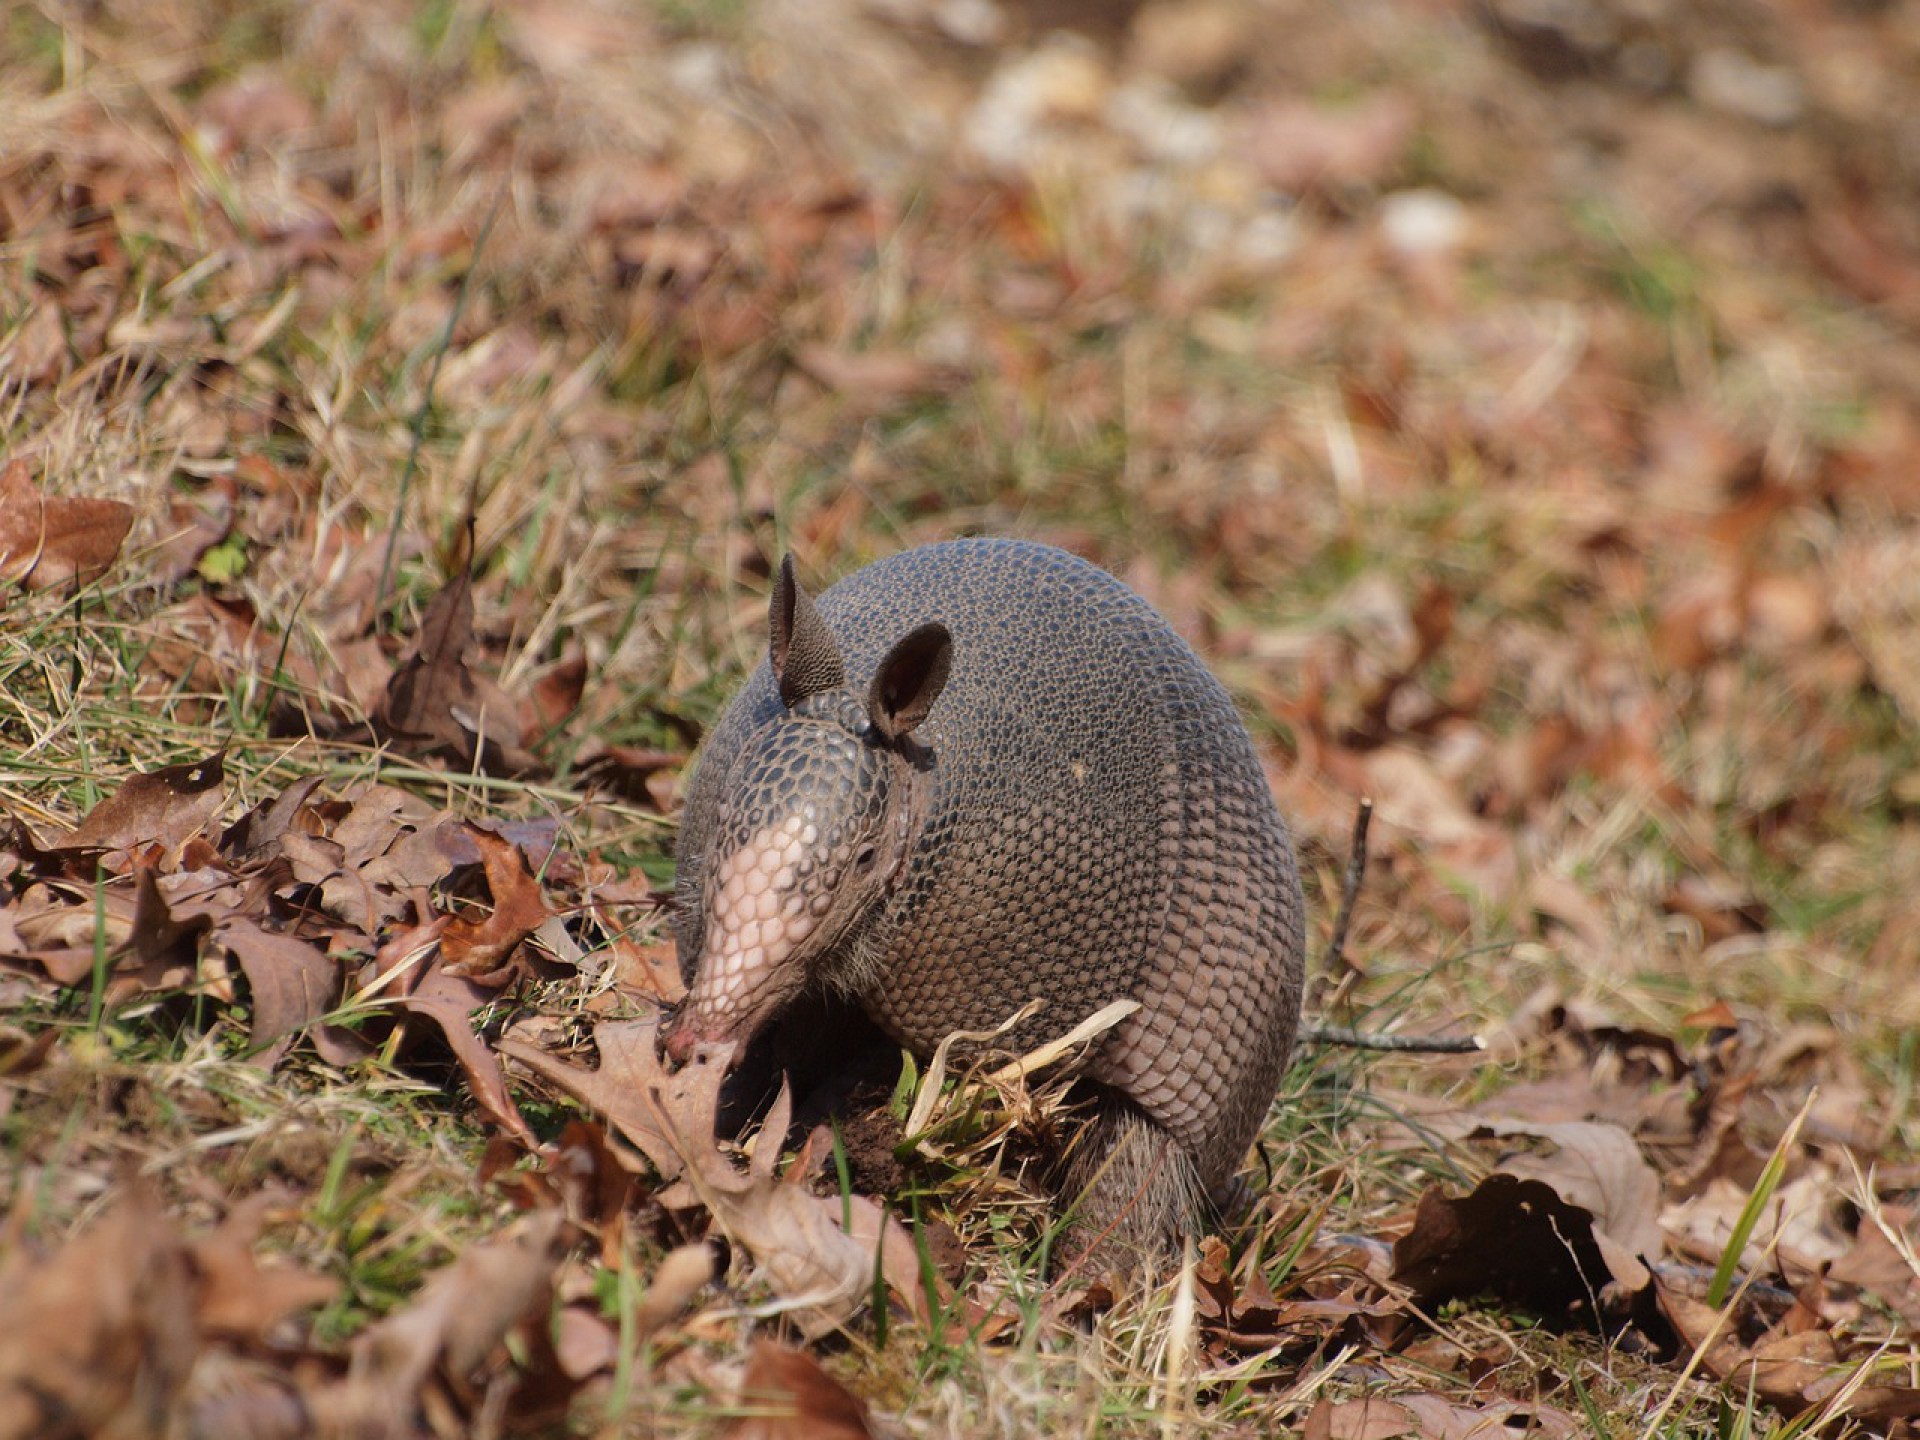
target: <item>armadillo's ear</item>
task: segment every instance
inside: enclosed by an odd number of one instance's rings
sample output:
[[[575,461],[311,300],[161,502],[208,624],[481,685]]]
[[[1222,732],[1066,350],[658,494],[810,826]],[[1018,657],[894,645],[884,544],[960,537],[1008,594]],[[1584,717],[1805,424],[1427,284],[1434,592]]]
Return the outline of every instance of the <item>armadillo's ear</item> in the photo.
[[[924,720],[946,683],[951,669],[952,649],[951,635],[945,625],[935,622],[920,626],[895,644],[880,664],[868,694],[868,714],[875,727],[890,741],[906,735]]]
[[[783,557],[770,604],[770,662],[783,703],[790,707],[805,697],[843,687],[846,672],[839,648],[809,595],[796,582],[791,554]]]

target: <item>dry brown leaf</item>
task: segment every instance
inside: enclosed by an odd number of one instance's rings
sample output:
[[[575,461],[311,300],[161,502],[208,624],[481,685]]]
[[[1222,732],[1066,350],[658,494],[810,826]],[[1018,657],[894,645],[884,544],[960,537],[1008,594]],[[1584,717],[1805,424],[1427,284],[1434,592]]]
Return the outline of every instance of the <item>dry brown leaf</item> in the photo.
[[[571,1064],[533,1046],[511,1039],[500,1041],[498,1052],[524,1065],[601,1116],[649,1159],[658,1174],[671,1181],[685,1169],[662,1112],[663,1100],[700,1079],[692,1067],[669,1073],[659,1061],[656,1044],[658,1019],[599,1022],[592,1031],[600,1062],[594,1070]]]
[[[1588,1433],[1572,1414],[1553,1406],[1498,1400],[1482,1405],[1463,1405],[1433,1393],[1388,1397],[1371,1397],[1337,1403],[1323,1396],[1308,1416],[1303,1431],[1304,1440],[1500,1440],[1518,1434],[1552,1437],[1574,1437]]]
[[[1739,1338],[1752,1329],[1658,1279],[1654,1290],[1662,1311],[1690,1351],[1701,1352],[1701,1369],[1736,1392],[1753,1394],[1791,1416],[1829,1402],[1844,1389],[1859,1365],[1875,1361],[1871,1354],[1856,1360],[1843,1355],[1833,1334],[1827,1330],[1769,1331],[1750,1345]],[[1838,1408],[1838,1413],[1877,1423],[1920,1415],[1920,1388],[1898,1383],[1905,1374],[1904,1366],[1890,1362],[1879,1384],[1870,1379]]]
[[[100,1220],[41,1261],[16,1248],[0,1267],[0,1295],[5,1295],[6,1323],[0,1326],[0,1436],[6,1440],[37,1440],[45,1436],[89,1435],[124,1440],[167,1433],[167,1419],[190,1374],[200,1344],[188,1250],[148,1189],[136,1184]]]
[[[224,795],[224,755],[217,753],[202,759],[128,777],[114,794],[101,801],[61,843],[66,849],[89,848],[124,850],[156,842],[171,851],[205,828],[220,808]]]
[[[216,1230],[191,1242],[191,1259],[199,1280],[198,1313],[201,1326],[207,1334],[242,1340],[263,1339],[290,1314],[330,1302],[340,1291],[339,1280],[299,1270],[284,1264],[261,1264],[254,1251],[269,1210],[291,1204],[291,1196],[265,1190],[243,1200],[230,1211]]]
[[[678,1003],[686,995],[686,986],[679,967],[677,948],[670,940],[643,944],[621,937],[613,941],[611,965],[616,989],[626,995],[650,998],[666,1006]]]
[[[538,721],[532,733],[521,736],[523,744],[533,745],[561,727],[577,710],[581,702],[588,673],[588,663],[584,655],[575,654],[548,668],[533,683],[530,694]]]
[[[295,824],[301,812],[324,781],[324,776],[313,775],[294,782],[271,800],[255,806],[226,830],[221,839],[223,849],[238,862],[265,860],[275,854],[280,840]]]
[[[29,589],[57,588],[76,580],[84,584],[99,578],[112,565],[131,527],[133,512],[127,504],[115,500],[46,496],[30,481],[27,463],[16,458],[0,470],[0,580],[22,583]]]
[[[1228,1342],[1242,1349],[1264,1348],[1277,1342],[1282,1331],[1309,1328],[1326,1335],[1352,1318],[1392,1313],[1387,1305],[1368,1306],[1350,1295],[1325,1299],[1280,1301],[1273,1293],[1259,1268],[1250,1268],[1242,1278],[1231,1272],[1231,1252],[1218,1236],[1207,1236],[1201,1241],[1195,1273],[1199,1319]]]
[[[469,707],[476,687],[463,659],[472,642],[474,617],[470,571],[463,567],[434,598],[423,615],[413,649],[391,679],[377,718],[395,737],[408,740],[432,740],[461,750],[469,741],[454,712]]]
[[[555,1320],[553,1340],[554,1356],[565,1375],[577,1382],[615,1367],[621,1352],[619,1331],[594,1309],[582,1304],[569,1304],[561,1308]]]
[[[138,969],[116,964],[114,991],[147,990],[176,987],[190,982],[195,972],[200,936],[212,927],[212,917],[206,913],[174,915],[159,889],[153,866],[135,864],[135,905],[126,948]]]
[[[288,935],[265,931],[252,921],[240,917],[218,926],[212,940],[234,956],[246,977],[251,995],[250,1045],[267,1054],[270,1066],[285,1049],[275,1043],[290,1040],[329,1013],[339,1002],[343,977],[339,963],[316,946]]]
[[[1466,1197],[1450,1197],[1436,1187],[1422,1195],[1411,1230],[1394,1243],[1394,1280],[1407,1286],[1423,1308],[1455,1299],[1490,1294],[1548,1316],[1585,1312],[1595,1322],[1605,1318],[1590,1315],[1596,1300],[1606,1304],[1616,1298],[1616,1276],[1609,1255],[1596,1238],[1591,1212],[1563,1200],[1547,1182],[1494,1173]]]
[[[1649,1277],[1640,1259],[1659,1256],[1665,1239],[1659,1223],[1662,1194],[1659,1178],[1631,1136],[1617,1125],[1582,1121],[1537,1123],[1489,1119],[1474,1133],[1510,1141],[1520,1139],[1545,1143],[1500,1156],[1499,1169],[1514,1176],[1539,1180],[1551,1185],[1565,1202],[1588,1211],[1615,1280],[1632,1291],[1643,1289]]]
[[[817,1134],[781,1178],[773,1173],[780,1145],[790,1123],[791,1096],[785,1085],[762,1123],[747,1172],[741,1173],[711,1142],[729,1047],[711,1051],[699,1046],[686,1070],[706,1073],[706,1079],[678,1093],[665,1108],[668,1127],[688,1166],[681,1183],[699,1198],[727,1234],[747,1248],[802,1335],[812,1340],[837,1328],[864,1308],[873,1295],[875,1271],[923,1322],[933,1309],[923,1289],[917,1248],[897,1220],[866,1196],[818,1196],[807,1189],[817,1158],[826,1152]]]
[[[1862,1216],[1852,1248],[1832,1263],[1825,1277],[1832,1284],[1860,1287],[1902,1316],[1910,1326],[1920,1327],[1920,1267],[1912,1258],[1920,1246],[1920,1221],[1911,1207],[1888,1204],[1879,1206],[1875,1214]]]
[[[664,813],[669,807],[663,791],[674,778],[673,772],[688,760],[685,754],[670,750],[590,743],[581,756],[581,767],[598,781],[607,785],[624,798]]]
[[[45,1028],[32,1036],[11,1027],[0,1027],[0,1081],[23,1077],[43,1068],[63,1033],[58,1028]],[[4,1118],[4,1108],[0,1108],[0,1119]]]
[[[731,1440],[873,1440],[864,1403],[824,1371],[810,1355],[763,1339],[757,1340],[750,1352],[738,1402],[749,1413],[735,1420],[723,1433]]]
[[[171,585],[193,573],[208,550],[226,540],[234,525],[237,484],[229,474],[214,477],[205,493],[195,499],[175,498],[169,506],[169,523],[151,556],[152,576],[163,585]]]
[[[529,1045],[504,1040],[498,1048],[576,1098],[601,1111],[620,1133],[642,1149],[664,1177],[680,1179],[661,1201],[704,1204],[727,1235],[747,1249],[803,1334],[813,1338],[836,1328],[863,1308],[872,1296],[876,1257],[883,1280],[922,1318],[930,1312],[913,1241],[898,1222],[866,1196],[822,1197],[808,1191],[814,1145],[779,1178],[773,1173],[780,1143],[789,1125],[792,1099],[784,1088],[761,1127],[748,1171],[740,1171],[713,1138],[730,1048],[697,1047],[692,1061],[675,1072],[664,1068],[655,1045],[657,1021],[605,1022],[594,1029],[602,1063],[593,1072],[559,1060]]]
[[[442,1034],[467,1079],[472,1094],[485,1115],[531,1149],[537,1141],[510,1097],[497,1055],[475,1031],[470,1021],[474,1011],[496,1000],[497,991],[468,978],[447,973],[443,957],[435,955],[417,974],[411,986],[397,997],[398,1007],[433,1023]],[[408,952],[418,945],[421,932],[416,932]]]
[[[1777,1265],[1796,1280],[1813,1275],[1845,1253],[1850,1243],[1834,1223],[1839,1202],[1834,1175],[1824,1164],[1811,1162],[1780,1187],[1751,1230],[1747,1244],[1748,1264],[1772,1249]],[[1721,1177],[1710,1180],[1700,1191],[1664,1208],[1661,1222],[1675,1252],[1709,1264],[1716,1263],[1725,1251],[1747,1207],[1752,1187]]]
[[[716,1270],[714,1247],[704,1241],[675,1247],[665,1255],[655,1270],[635,1312],[634,1328],[637,1339],[650,1336],[674,1319],[691,1304],[696,1294],[715,1278]]]
[[[353,1344],[351,1370],[343,1381],[308,1397],[308,1406],[323,1433],[388,1435],[422,1408],[424,1393],[437,1377],[463,1392],[510,1331],[523,1321],[544,1320],[554,1275],[563,1251],[564,1218],[555,1210],[545,1210],[526,1218],[511,1234],[469,1246],[453,1263],[434,1275],[410,1304],[367,1330]]]
[[[497,970],[526,938],[542,925],[551,913],[520,851],[514,844],[483,828],[469,824],[464,830],[481,855],[495,908],[483,921],[472,921],[458,915],[447,925],[442,938],[442,964],[453,974],[479,978]]]

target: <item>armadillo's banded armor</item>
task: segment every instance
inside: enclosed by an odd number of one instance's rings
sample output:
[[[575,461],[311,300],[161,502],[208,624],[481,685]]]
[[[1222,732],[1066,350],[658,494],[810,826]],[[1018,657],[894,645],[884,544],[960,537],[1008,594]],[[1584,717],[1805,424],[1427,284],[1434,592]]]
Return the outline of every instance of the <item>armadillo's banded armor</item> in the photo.
[[[1187,1150],[1204,1185],[1216,1187],[1239,1165],[1274,1095],[1297,1025],[1304,945],[1302,899],[1292,847],[1244,728],[1223,688],[1151,606],[1106,572],[1051,546],[990,538],[923,546],[874,563],[835,583],[816,602],[844,654],[849,689],[862,694],[891,644],[926,621],[942,621],[953,634],[952,676],[915,738],[932,756],[930,803],[905,874],[887,903],[882,981],[863,996],[871,1015],[904,1044],[924,1054],[951,1030],[992,1028],[1036,995],[1046,1008],[1009,1042],[1018,1047],[1057,1034],[1118,997],[1138,998],[1143,1008],[1109,1035],[1088,1073],[1127,1094]],[[713,840],[732,764],[745,739],[782,709],[769,664],[761,663],[711,734],[689,788],[679,847],[680,956],[690,979],[704,929],[699,865]]]

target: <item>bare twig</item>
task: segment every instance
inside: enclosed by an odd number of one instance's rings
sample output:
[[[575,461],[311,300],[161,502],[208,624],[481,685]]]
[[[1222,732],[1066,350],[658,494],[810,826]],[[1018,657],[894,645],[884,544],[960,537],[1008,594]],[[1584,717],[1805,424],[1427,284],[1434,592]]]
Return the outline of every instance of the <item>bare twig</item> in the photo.
[[[1300,1027],[1299,1040],[1305,1044],[1407,1053],[1477,1053],[1487,1048],[1477,1036],[1419,1037],[1360,1031],[1346,1026],[1311,1024]],[[1352,916],[1367,867],[1367,838],[1374,806],[1371,797],[1362,797],[1357,808],[1348,862],[1343,879],[1341,900],[1320,972],[1322,984],[1344,965],[1344,951]]]
[[[1409,1053],[1476,1053],[1486,1050],[1485,1042],[1476,1036],[1446,1036],[1424,1037],[1359,1031],[1346,1026],[1303,1025],[1299,1033],[1299,1040],[1304,1044]]]
[[[1343,881],[1341,900],[1330,941],[1321,966],[1321,974],[1329,975],[1344,962],[1344,950],[1352,913],[1365,874],[1367,858],[1367,836],[1374,804],[1369,796],[1360,800],[1354,825],[1349,858]]]

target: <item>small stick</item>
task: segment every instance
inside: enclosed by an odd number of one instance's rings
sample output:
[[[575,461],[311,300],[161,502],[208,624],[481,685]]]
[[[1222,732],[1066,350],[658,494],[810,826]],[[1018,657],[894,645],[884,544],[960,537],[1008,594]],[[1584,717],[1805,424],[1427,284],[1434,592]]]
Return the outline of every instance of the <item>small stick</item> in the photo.
[[[1418,1037],[1359,1031],[1349,1027],[1322,1025],[1303,1025],[1298,1035],[1302,1043],[1400,1053],[1477,1053],[1486,1049],[1484,1042],[1475,1036]],[[1344,963],[1344,951],[1351,918],[1365,874],[1367,862],[1367,837],[1373,810],[1371,797],[1362,797],[1356,813],[1349,858],[1343,880],[1341,900],[1333,930],[1321,967],[1322,976],[1329,976]]]
[[[1360,800],[1355,820],[1348,863],[1343,880],[1341,900],[1330,941],[1322,963],[1322,974],[1330,974],[1344,962],[1344,950],[1352,914],[1365,873],[1367,861],[1367,836],[1374,804],[1369,796]]]
[[[1347,1027],[1319,1025],[1305,1025],[1300,1028],[1299,1038],[1302,1043],[1326,1046],[1409,1053],[1476,1053],[1486,1050],[1485,1042],[1477,1036],[1448,1036],[1426,1037],[1360,1031]]]

